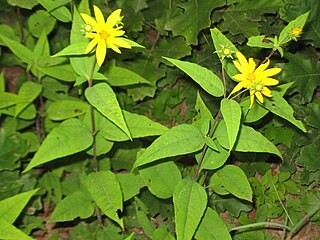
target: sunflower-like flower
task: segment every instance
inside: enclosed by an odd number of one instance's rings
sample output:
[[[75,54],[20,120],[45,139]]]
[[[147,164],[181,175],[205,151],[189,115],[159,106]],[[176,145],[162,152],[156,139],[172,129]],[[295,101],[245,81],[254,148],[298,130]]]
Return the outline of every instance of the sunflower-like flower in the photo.
[[[85,30],[86,34],[85,37],[92,39],[89,43],[86,49],[85,54],[89,53],[92,49],[96,47],[96,56],[98,65],[101,66],[106,58],[107,48],[110,48],[116,52],[121,53],[119,47],[127,48],[129,49],[131,48],[130,44],[125,41],[121,38],[125,33],[122,26],[119,26],[122,20],[121,13],[121,9],[117,9],[110,14],[106,21],[101,11],[98,7],[94,5],[93,7],[94,9],[95,19],[88,15],[83,13],[80,14],[85,23]]]
[[[266,63],[261,64],[260,66],[256,68],[256,64],[252,57],[247,60],[243,54],[237,51],[236,54],[238,61],[233,61],[234,65],[241,72],[232,77],[239,82],[232,91],[230,95],[241,90],[243,88],[249,89],[250,93],[250,109],[254,102],[255,96],[262,104],[264,101],[263,95],[268,97],[272,97],[272,93],[266,86],[271,86],[278,85],[279,81],[270,77],[278,74],[281,70],[281,68],[273,68],[267,69],[270,63],[269,58]]]
[[[296,28],[292,28],[290,32],[291,34],[291,38],[296,41],[297,41],[297,38],[300,37],[303,32],[303,29],[299,27],[294,27]]]

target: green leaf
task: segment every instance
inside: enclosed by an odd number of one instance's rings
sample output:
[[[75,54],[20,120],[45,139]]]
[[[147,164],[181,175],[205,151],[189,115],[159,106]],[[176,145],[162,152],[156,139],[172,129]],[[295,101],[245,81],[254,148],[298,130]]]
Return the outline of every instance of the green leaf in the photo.
[[[75,81],[77,76],[74,71],[71,65],[69,64],[60,64],[58,65],[46,67],[40,67],[38,68],[39,70],[47,75],[55,78],[62,81],[71,82]],[[60,73],[64,72],[63,73],[63,74]]]
[[[211,22],[210,19],[211,11],[215,8],[223,6],[226,2],[221,0],[216,2],[208,1],[191,0],[181,4],[178,6],[184,10],[178,15],[173,18],[168,20],[165,26],[165,30],[171,30],[174,36],[181,35],[185,37],[188,45],[193,44],[197,44],[197,38],[199,31],[210,26]]]
[[[319,123],[320,115],[320,101],[318,98],[318,100],[311,102],[313,103],[308,104],[306,111],[307,111],[306,118],[305,117],[305,122],[310,126],[320,129]]]
[[[111,61],[107,69],[104,73],[104,74],[107,78],[107,82],[112,86],[125,86],[139,84],[150,84],[150,82],[141,76],[130,70],[125,68],[119,67],[115,65],[115,61]]]
[[[91,132],[88,129],[80,120],[73,118],[64,121],[50,132],[43,142],[25,170],[24,172],[28,171],[38,165],[63,157],[68,156],[86,149],[92,145],[93,140]]]
[[[87,218],[93,215],[94,211],[94,206],[92,203],[92,198],[91,200],[87,193],[80,191],[76,191],[66,196],[63,200],[58,203],[53,212],[49,220],[51,222],[60,222],[71,221],[79,217],[83,219]]]
[[[173,64],[184,72],[188,75],[196,82],[206,91],[210,94],[216,97],[221,97],[224,93],[224,87],[222,82],[219,77],[209,70],[196,64],[185,61],[181,61],[165,57],[163,58],[169,61],[169,62]]]
[[[256,131],[252,128],[248,126],[241,125],[240,130],[237,141],[233,149],[240,152],[265,152],[274,154],[278,156],[282,159],[282,156],[278,149],[266,138],[260,133]],[[216,129],[215,134],[219,142],[224,148],[229,149],[229,143],[225,124],[222,120],[218,125]]]
[[[128,128],[120,107],[115,94],[111,87],[105,83],[100,83],[86,89],[85,95],[89,103],[97,109],[101,113],[120,128],[131,140],[131,134]]]
[[[29,17],[28,22],[29,29],[31,33],[34,37],[38,38],[41,36],[42,32],[45,32],[47,36],[54,28],[56,21],[49,13],[44,10],[38,10]]]
[[[31,198],[39,189],[38,187],[37,189],[22,193],[13,196],[0,201],[0,211],[1,219],[5,220],[7,223],[12,224],[14,223]]]
[[[172,128],[166,132],[154,141],[142,154],[138,156],[133,168],[137,168],[138,167],[164,158],[192,153],[202,149],[205,143],[205,138],[203,134],[195,127],[191,125],[184,124],[177,126]]]
[[[141,177],[142,176],[131,174],[133,173],[126,173],[124,174],[117,174],[116,176],[120,184],[123,196],[123,201],[126,201],[139,194],[141,188],[142,188],[146,185]]]
[[[297,127],[304,132],[306,132],[306,128],[304,126],[301,121],[296,120],[293,116],[294,112],[292,108],[289,104],[278,92],[274,91],[272,91],[272,95],[273,95],[272,99],[270,100],[266,98],[264,105],[265,109],[266,108],[273,113],[279,116],[288,121]]]
[[[152,239],[155,240],[159,239],[164,240],[175,240],[175,239],[170,232],[169,232],[165,229],[166,228],[161,226],[157,228],[152,234]]]
[[[59,20],[66,23],[66,22],[70,22],[72,19],[72,17],[70,12],[65,6],[61,6],[65,3],[62,1],[58,1],[38,0],[39,3],[52,15]]]
[[[120,219],[118,215],[118,211],[123,212],[122,198],[122,194],[121,190],[120,185],[115,174],[110,171],[101,171],[99,172],[90,173],[86,179],[86,185],[89,192],[95,202],[104,214],[108,217],[114,221],[119,224],[122,229],[124,228],[123,219]]]
[[[226,225],[220,217],[218,213],[212,209],[208,207],[202,220],[201,221],[195,236],[195,239],[204,240],[232,240],[227,227]]]
[[[25,103],[19,103],[16,105],[15,112],[15,117],[17,116],[29,105],[39,96],[42,91],[42,86],[39,84],[29,81],[23,83],[19,90],[18,95],[25,99]]]
[[[283,79],[287,82],[294,82],[292,89],[289,93],[297,92],[301,93],[302,103],[311,102],[312,98],[314,94],[314,90],[320,85],[320,65],[318,61],[313,61],[309,59],[304,59],[295,54],[286,53],[285,57],[290,61],[283,65],[283,71],[281,75],[282,79]]]
[[[79,116],[87,112],[89,112],[89,105],[85,102],[78,100],[59,100],[54,102],[48,107],[47,112],[47,117],[52,120],[55,121],[59,121],[74,117]]]
[[[265,35],[261,35],[257,36],[253,36],[248,39],[247,45],[251,47],[254,47],[265,48],[269,49],[274,47],[274,44],[267,39]]]
[[[319,171],[320,169],[320,162],[316,160],[316,158],[317,160],[320,153],[319,149],[319,145],[313,144],[312,145],[308,145],[302,148],[299,156],[296,161],[297,164],[306,168],[308,171],[312,172]]]
[[[279,46],[284,44],[288,42],[292,39],[292,35],[291,32],[292,28],[299,28],[303,29],[304,26],[307,20],[309,13],[310,12],[307,12],[299,16],[295,19],[289,22],[289,24],[285,27],[283,29],[280,34],[279,38],[278,43]]]
[[[252,202],[252,195],[253,195],[251,187],[246,176],[242,170],[238,167],[234,165],[225,165],[222,169],[218,170],[213,176],[215,176],[219,178],[220,182],[222,188],[227,191],[239,198],[242,199]]]
[[[86,47],[87,49],[88,42],[76,42],[78,43],[73,43],[69,45],[57,53],[52,56],[53,57],[67,56],[76,55],[84,55],[85,53]]]
[[[34,239],[30,237],[20,230],[2,218],[0,218],[0,239],[8,239],[8,240],[12,239],[27,240],[32,240]]]
[[[173,195],[174,188],[181,179],[181,174],[179,169],[174,162],[170,161],[158,163],[139,169],[139,173],[144,181],[150,192],[157,197],[162,199],[171,198]]]
[[[230,40],[217,28],[213,28],[215,29],[210,29],[211,36],[213,41],[216,52],[219,57],[220,61],[225,57],[226,57],[223,53],[224,48],[225,49],[229,49],[233,54],[238,51],[238,50]]]
[[[10,106],[15,105],[19,103],[25,102],[25,99],[21,96],[8,92],[0,92],[0,109],[2,108],[6,108]]]
[[[217,140],[215,138],[214,142],[217,147],[218,147],[218,151],[208,148],[202,162],[201,166],[201,170],[205,169],[212,170],[220,168],[227,160],[230,155],[230,151],[227,150],[221,147]]]
[[[37,0],[7,0],[8,4],[10,4],[12,6],[17,6],[17,7],[26,9],[31,10],[34,6],[38,5],[38,4]]]
[[[266,13],[275,13],[284,5],[282,0],[275,0],[271,1],[267,0],[260,0],[258,1],[245,1],[233,2],[224,12],[222,16],[223,20],[220,25],[220,29],[222,32],[229,31],[232,35],[243,34],[248,37],[260,34],[259,29],[259,21],[262,21],[261,17]]]
[[[199,184],[189,179],[183,179],[176,185],[173,196],[173,201],[174,207],[176,228],[177,240],[191,240],[196,230],[205,211],[207,204],[207,195],[205,189]]]
[[[239,104],[234,100],[230,100],[225,98],[221,100],[221,111],[225,124],[226,122],[226,127],[228,135],[229,143],[229,151],[231,151],[237,139],[238,133],[240,128],[241,118],[241,108]]]
[[[242,108],[243,114],[245,117],[244,121],[247,123],[251,123],[256,122],[261,119],[269,113],[269,111],[261,105],[259,104],[253,104],[253,105],[250,109],[250,97],[246,97],[242,99],[241,100],[240,105]]]
[[[16,56],[23,62],[26,63],[31,64],[34,60],[32,51],[20,43],[16,41],[10,39],[0,34],[0,37],[1,39],[5,44],[14,54]]]

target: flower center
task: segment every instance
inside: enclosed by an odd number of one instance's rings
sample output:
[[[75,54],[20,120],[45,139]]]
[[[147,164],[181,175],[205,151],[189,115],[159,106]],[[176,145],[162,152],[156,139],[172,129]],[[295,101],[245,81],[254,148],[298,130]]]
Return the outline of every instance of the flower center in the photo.
[[[247,78],[249,81],[254,82],[255,80],[255,75],[252,71],[252,73],[248,74]]]
[[[264,86],[260,81],[258,82],[253,82],[252,87],[251,89],[255,91],[260,92]]]
[[[100,36],[101,38],[106,40],[110,35],[108,32],[104,31],[103,30],[100,34]]]
[[[225,56],[229,56],[231,54],[231,50],[229,48],[225,48],[223,49],[223,53]]]

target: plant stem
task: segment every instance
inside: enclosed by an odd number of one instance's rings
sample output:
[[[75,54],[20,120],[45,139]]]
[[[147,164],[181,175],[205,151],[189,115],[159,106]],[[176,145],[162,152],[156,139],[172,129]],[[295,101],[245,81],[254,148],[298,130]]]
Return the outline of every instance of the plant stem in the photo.
[[[96,131],[94,113],[94,109],[92,105],[90,103],[90,114],[91,128],[93,139],[93,146],[92,144],[93,151],[93,163],[94,171],[97,172],[98,172],[98,168],[96,152]],[[88,86],[89,88],[93,86],[93,78],[94,70],[96,63],[96,57],[94,57],[94,59],[90,75],[88,81]]]
[[[261,64],[263,64],[267,62],[275,52],[276,50],[274,47],[270,53]]]
[[[229,232],[234,231],[242,230],[246,230],[252,228],[256,228],[267,225],[269,226],[283,228],[289,230],[291,230],[290,227],[287,226],[282,224],[270,222],[257,222],[259,223],[255,223],[242,226],[236,227],[233,228],[229,230]]]
[[[289,233],[286,239],[287,240],[291,240],[294,235],[302,228],[317,211],[319,211],[320,207],[320,204],[317,205],[302,219],[296,224]]]
[[[227,86],[226,85],[226,81],[224,69],[224,60],[223,58],[221,62],[222,66],[222,76],[224,87],[224,98],[226,98],[226,97],[227,91],[226,93],[227,89],[226,91]]]
[[[25,37],[23,28],[21,12],[20,7],[16,7],[16,11],[18,22],[20,35],[21,43],[24,44],[25,44]]]

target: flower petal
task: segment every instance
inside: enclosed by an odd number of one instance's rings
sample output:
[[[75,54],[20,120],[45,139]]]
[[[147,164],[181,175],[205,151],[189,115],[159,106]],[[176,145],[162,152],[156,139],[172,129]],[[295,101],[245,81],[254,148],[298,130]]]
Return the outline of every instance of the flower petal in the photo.
[[[106,55],[107,47],[106,49],[106,44],[105,40],[100,40],[98,43],[96,50],[96,56],[98,65],[101,66],[103,63],[105,59]]]
[[[239,82],[234,88],[230,94],[231,95],[235,93],[236,92],[237,92],[243,88],[244,86],[243,82]]]
[[[254,93],[256,93],[252,90],[250,90],[250,107],[249,107],[250,109],[253,105],[254,101]]]
[[[113,11],[109,16],[107,19],[106,23],[107,27],[109,27],[113,28],[117,23],[121,22],[122,19],[120,15],[121,13],[121,9],[116,9],[118,10]]]
[[[114,44],[120,47],[131,49],[132,48],[131,45],[120,38],[115,38],[114,40]]]
[[[234,64],[237,69],[242,73],[244,73],[245,72],[243,68],[239,62],[240,61],[233,61]]]
[[[260,74],[265,70],[266,70],[270,63],[270,62],[269,58],[266,63],[262,64],[255,70],[255,74],[258,74],[256,75]]]
[[[261,92],[257,91],[256,90],[255,95],[260,102],[263,103],[264,102],[263,95],[262,96]]]
[[[275,79],[271,78],[264,78],[260,80],[262,81],[262,83],[264,84],[262,85],[269,86],[273,86],[279,84],[279,81]]]
[[[108,39],[107,40],[107,46],[109,47],[114,51],[120,54],[121,54],[121,51],[120,50],[114,43],[115,38],[110,38]]]
[[[91,40],[87,46],[86,51],[85,49],[85,54],[87,54],[92,51],[93,48],[98,44],[99,40],[99,38],[95,38]]]
[[[267,87],[263,87],[261,91],[262,94],[268,97],[272,97],[272,93],[271,92]]]
[[[236,55],[242,68],[242,70],[247,72],[247,71],[249,67],[249,65],[246,58],[245,57],[241,52],[236,52]],[[244,73],[243,71],[242,73]]]
[[[237,74],[232,77],[238,81],[243,81],[247,79],[247,78],[245,74]]]
[[[274,76],[275,75],[279,73],[280,71],[281,73],[281,68],[272,68],[268,69],[262,72],[261,75],[261,76],[266,77]]]
[[[248,74],[251,73],[253,73],[256,67],[256,63],[254,62],[253,58],[249,58],[248,64],[248,68],[246,70]]]
[[[97,23],[95,19],[88,15],[83,13],[80,13],[81,16],[86,24],[88,24],[94,28],[95,30],[97,27]]]
[[[103,14],[101,11],[98,7],[94,5],[93,8],[94,8],[94,12],[97,24],[97,26],[96,31],[101,32],[104,26],[105,22]]]

